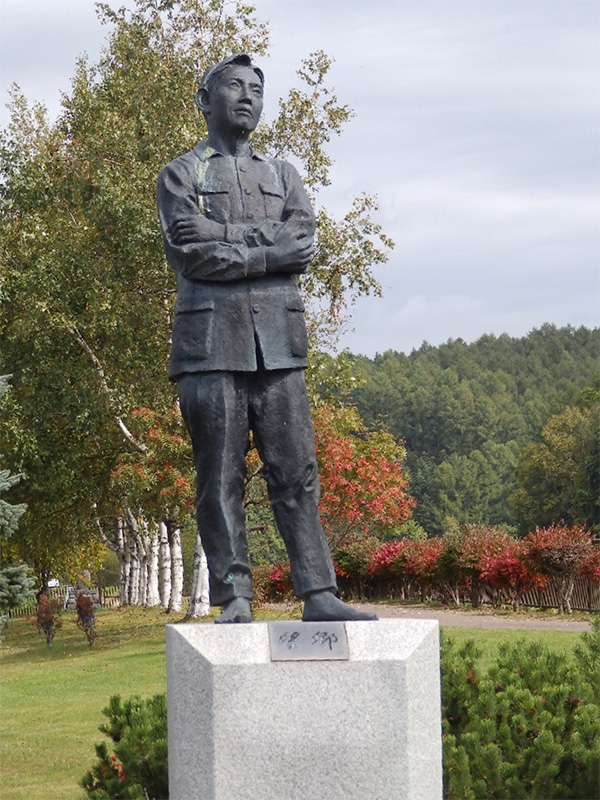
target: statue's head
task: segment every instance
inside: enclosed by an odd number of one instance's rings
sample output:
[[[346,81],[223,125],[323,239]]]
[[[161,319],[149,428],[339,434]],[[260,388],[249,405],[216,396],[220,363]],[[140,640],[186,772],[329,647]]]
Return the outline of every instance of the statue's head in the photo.
[[[252,63],[250,56],[243,54],[231,56],[206,70],[201,79],[195,98],[196,104],[205,117],[209,128],[219,125],[239,126],[241,130],[255,130],[262,112],[263,99],[264,73]]]

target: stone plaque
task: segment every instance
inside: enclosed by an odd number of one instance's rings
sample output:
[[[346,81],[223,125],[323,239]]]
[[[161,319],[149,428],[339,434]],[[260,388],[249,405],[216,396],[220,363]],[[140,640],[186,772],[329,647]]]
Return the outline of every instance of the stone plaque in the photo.
[[[296,660],[300,661],[321,660],[349,660],[348,639],[344,622],[304,622],[293,620],[282,622],[270,622],[268,625],[271,661],[287,661]]]

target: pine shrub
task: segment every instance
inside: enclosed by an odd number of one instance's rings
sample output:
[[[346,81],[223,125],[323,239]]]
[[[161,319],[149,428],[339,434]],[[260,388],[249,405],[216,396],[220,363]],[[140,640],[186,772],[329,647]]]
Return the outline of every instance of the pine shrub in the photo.
[[[105,741],[95,746],[98,761],[80,782],[89,800],[106,800],[111,797],[126,800],[165,800],[168,796],[166,697],[163,693],[145,701],[135,695],[123,703],[118,695],[111,697],[108,707],[102,712],[109,721],[98,729],[113,741],[113,752],[109,753],[109,747]]]
[[[598,703],[600,680],[600,621],[595,620],[593,633],[584,635],[581,646],[576,649],[574,659],[552,652],[542,645],[523,641],[511,646],[501,646],[496,661],[485,675],[480,675],[476,668],[477,651],[471,641],[458,650],[446,641],[442,649],[442,688],[445,797],[454,800],[481,800],[488,798],[515,800],[522,798],[588,800],[600,797],[600,710]]]

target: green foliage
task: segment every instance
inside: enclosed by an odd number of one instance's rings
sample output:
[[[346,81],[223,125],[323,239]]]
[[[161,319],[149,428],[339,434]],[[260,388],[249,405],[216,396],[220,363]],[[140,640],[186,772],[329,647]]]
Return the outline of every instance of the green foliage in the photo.
[[[11,537],[15,532],[18,526],[19,519],[27,508],[27,504],[21,504],[13,505],[0,498],[0,537],[7,539]],[[0,493],[4,492],[19,482],[21,477],[20,475],[11,475],[8,470],[0,470]]]
[[[30,575],[30,568],[26,565],[22,564],[14,566],[8,566],[0,570],[0,612],[6,612],[14,608],[18,608],[26,603],[34,594],[35,577]]]
[[[27,505],[22,503],[17,505],[11,504],[0,497],[0,541],[9,539],[15,533],[20,518],[27,509]],[[22,475],[11,475],[9,470],[0,469],[0,495],[20,482]],[[9,376],[0,375],[0,398],[3,398],[9,388]]]
[[[444,533],[446,519],[453,516],[459,524],[479,522],[495,525],[543,525],[560,520],[598,524],[600,465],[597,413],[597,386],[600,355],[600,329],[544,326],[521,338],[485,335],[471,345],[457,339],[435,348],[426,344],[409,355],[390,351],[372,358],[354,357],[358,383],[350,394],[367,426],[381,419],[392,433],[405,441],[411,492],[418,502],[414,518],[431,535]],[[520,488],[526,495],[512,507],[509,499]],[[541,435],[547,422],[552,433],[551,441]],[[560,417],[550,425],[553,414]]]
[[[112,696],[108,705],[102,712],[109,721],[98,728],[113,741],[113,753],[109,753],[108,745],[103,742],[95,746],[98,761],[80,782],[88,798],[99,800],[106,798],[119,798],[130,800],[162,800],[168,796],[166,709],[166,698],[163,693],[145,701],[135,696],[123,702],[118,695]]]
[[[247,507],[247,525],[248,547],[250,562],[252,566],[270,566],[287,558],[287,551],[274,522],[271,509],[265,505]]]
[[[473,640],[468,640],[458,649],[452,640],[446,638],[442,632],[441,664],[442,708],[442,715],[446,733],[457,736],[464,727],[468,718],[468,708],[477,695],[477,681],[479,677],[476,664],[481,655],[480,651]]]
[[[582,643],[574,648],[574,655],[577,661],[581,673],[585,681],[595,697],[596,704],[600,707],[600,614],[596,614],[592,619],[593,628],[593,632],[585,632],[581,634]]]
[[[510,500],[523,524],[530,529],[536,525],[549,525],[560,520],[573,524],[595,524],[600,531],[599,453],[600,449],[600,393],[596,391],[593,400],[589,391],[583,396],[581,405],[567,406],[558,414],[551,417],[541,430],[541,440],[527,445],[520,454],[517,472],[518,487]]]
[[[315,408],[323,404],[330,405],[338,405],[348,400],[351,393],[361,383],[361,378],[357,374],[352,357],[346,351],[334,356],[314,348],[309,351],[306,375],[307,386],[311,407]]]
[[[377,537],[364,535],[350,538],[333,552],[333,558],[340,592],[346,597],[352,597],[363,598],[369,595],[369,577],[368,568],[373,555],[380,542]]]
[[[427,533],[421,525],[413,519],[410,519],[400,525],[391,538],[404,538],[413,541],[423,541],[427,539]]]
[[[476,667],[477,652],[473,642],[467,642],[460,650],[444,640],[442,650],[442,688],[445,797],[455,799],[512,798],[593,798],[600,792],[600,711],[597,700],[597,688],[600,683],[600,622],[596,619],[593,632],[586,635],[573,660],[564,655],[554,653],[538,643],[521,642],[513,646],[501,645],[495,662],[486,674],[480,675]]]

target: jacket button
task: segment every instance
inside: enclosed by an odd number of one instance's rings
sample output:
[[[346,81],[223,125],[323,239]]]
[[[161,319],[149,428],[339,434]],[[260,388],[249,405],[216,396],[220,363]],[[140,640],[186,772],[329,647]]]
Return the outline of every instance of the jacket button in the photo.
[[[258,304],[253,304],[252,307],[252,311],[256,313],[257,312],[261,309],[260,308]]]

